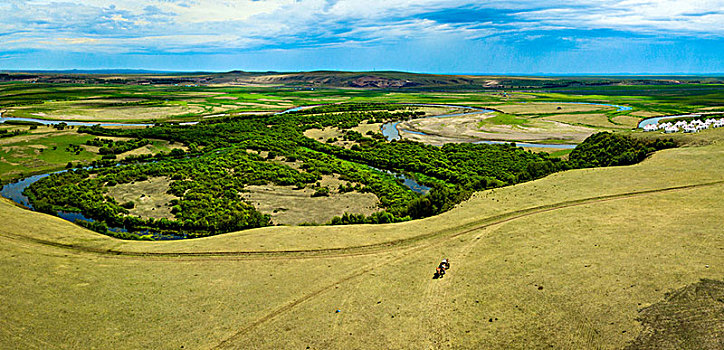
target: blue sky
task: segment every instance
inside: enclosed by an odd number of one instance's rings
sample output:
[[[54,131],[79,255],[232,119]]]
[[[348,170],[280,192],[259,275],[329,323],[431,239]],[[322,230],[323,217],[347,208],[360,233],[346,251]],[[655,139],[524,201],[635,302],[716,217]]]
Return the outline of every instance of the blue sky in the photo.
[[[547,74],[678,73],[694,74],[724,73],[724,0],[589,0],[567,1],[532,0],[484,1],[452,0],[135,0],[3,0],[0,4],[0,69],[144,69],[178,71],[215,71],[390,70],[436,73]]]

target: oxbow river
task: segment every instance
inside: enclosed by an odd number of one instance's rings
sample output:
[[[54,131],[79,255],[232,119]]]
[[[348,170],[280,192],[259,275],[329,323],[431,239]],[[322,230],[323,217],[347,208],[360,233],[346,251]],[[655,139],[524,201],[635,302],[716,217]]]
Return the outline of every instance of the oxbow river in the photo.
[[[55,172],[31,176],[3,186],[0,190],[0,195],[11,200],[28,209],[35,210],[27,197],[22,192],[35,182],[52,174],[67,171],[63,170]],[[0,124],[9,121],[33,122],[45,125],[55,125],[64,123],[70,126],[134,126],[141,127],[151,126],[155,124],[141,123],[91,122],[50,120],[35,118],[27,118],[3,117],[0,113]],[[444,104],[408,104],[412,106],[427,106],[459,108],[469,110],[464,112],[425,117],[426,118],[445,118],[494,112],[491,110],[467,106]],[[418,183],[413,179],[402,174],[380,169],[373,168],[372,169],[389,174],[402,181],[404,185],[416,193],[425,194],[431,189]],[[399,122],[390,122],[382,125],[381,131],[388,141],[401,139],[398,127]],[[95,221],[82,213],[59,211],[56,215],[71,222],[78,220],[90,222]],[[187,236],[163,234],[146,231],[133,233],[141,235],[149,235],[157,240],[166,240],[185,239]],[[526,143],[518,142],[516,146],[525,147],[556,148],[575,148],[575,145],[566,145]],[[640,123],[639,127],[668,118],[673,118],[681,116],[666,116],[646,119]],[[282,114],[320,106],[318,105],[291,108],[276,114]],[[108,231],[117,232],[128,232],[126,228],[116,227],[110,227]],[[481,140],[473,143],[502,144],[507,142]],[[631,107],[603,104],[597,104],[616,107],[620,110],[629,110]],[[199,122],[186,122],[179,125],[194,125]],[[549,102],[553,103],[572,103],[570,102]],[[414,131],[402,130],[409,133]]]
[[[68,170],[59,171],[27,177],[15,182],[4,185],[0,190],[0,196],[7,198],[24,207],[31,210],[35,210],[29,199],[23,192],[32,184],[55,173],[61,173]],[[431,188],[417,183],[414,179],[401,174],[386,170],[369,167],[373,170],[392,175],[394,177],[401,180],[402,184],[414,192],[421,194],[426,194]],[[141,232],[134,231],[133,233],[139,235],[147,235],[151,237],[155,240],[175,240],[188,238],[188,236],[154,232],[146,230]],[[91,218],[86,217],[83,213],[77,212],[57,211],[56,215],[61,218],[74,223],[78,220],[82,221],[91,222],[96,221]],[[129,232],[126,228],[120,227],[109,227],[108,230],[112,232]]]

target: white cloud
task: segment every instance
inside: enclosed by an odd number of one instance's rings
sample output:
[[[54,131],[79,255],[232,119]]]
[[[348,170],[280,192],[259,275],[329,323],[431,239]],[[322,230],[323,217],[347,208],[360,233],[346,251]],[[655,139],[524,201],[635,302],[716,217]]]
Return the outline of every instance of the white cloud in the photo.
[[[596,29],[610,29],[639,32],[650,34],[660,32],[666,34],[693,35],[724,36],[724,0],[683,1],[679,0],[619,0],[617,1],[602,1],[594,2],[588,6],[544,9],[519,14],[522,18],[547,23],[568,25],[579,28]]]
[[[50,43],[54,47],[72,50],[163,51],[208,51],[228,49],[251,49],[266,46],[321,46],[386,42],[443,37],[473,39],[520,33],[520,40],[540,38],[541,31],[555,32],[563,29],[610,29],[652,36],[682,35],[724,37],[724,0],[679,1],[669,0],[583,0],[579,1],[527,0],[523,1],[427,0],[156,0],[116,0],[111,6],[107,0],[8,0],[0,5],[0,34],[4,44],[0,52],[15,49],[42,48]],[[489,10],[493,18],[461,18],[457,21],[439,21],[425,15],[460,8],[467,10]]]

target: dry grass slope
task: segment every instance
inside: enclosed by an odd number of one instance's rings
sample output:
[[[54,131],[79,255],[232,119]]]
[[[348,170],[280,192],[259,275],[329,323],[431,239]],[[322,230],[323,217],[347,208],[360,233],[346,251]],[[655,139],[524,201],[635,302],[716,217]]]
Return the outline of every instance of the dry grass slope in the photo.
[[[644,329],[634,342],[628,345],[626,349],[720,349],[724,348],[724,281],[704,279],[698,282],[671,293],[667,293],[666,299],[642,310],[639,320],[644,324]]]

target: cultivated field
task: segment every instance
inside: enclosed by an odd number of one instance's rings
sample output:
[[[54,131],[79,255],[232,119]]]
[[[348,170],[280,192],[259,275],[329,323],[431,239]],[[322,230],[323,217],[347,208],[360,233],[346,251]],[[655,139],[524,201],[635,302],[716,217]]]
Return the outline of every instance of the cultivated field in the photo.
[[[522,184],[480,192],[450,211],[430,218],[397,224],[311,227],[270,227],[187,241],[161,242],[122,241],[90,232],[58,218],[17,208],[4,199],[0,203],[0,348],[312,348],[622,348],[628,344],[636,348],[716,348],[721,338],[720,304],[707,300],[721,291],[718,282],[698,282],[703,278],[720,281],[724,274],[723,237],[720,230],[724,217],[723,130],[718,129],[691,136],[704,146],[662,150],[638,165],[567,171]],[[680,323],[691,313],[667,311],[666,304],[682,305],[680,299],[665,298],[665,294],[690,285],[710,292],[690,293],[689,304],[699,306],[695,333],[686,328],[666,327],[653,338],[637,319],[655,313]],[[444,280],[430,279],[441,257],[448,257],[453,265]]]

